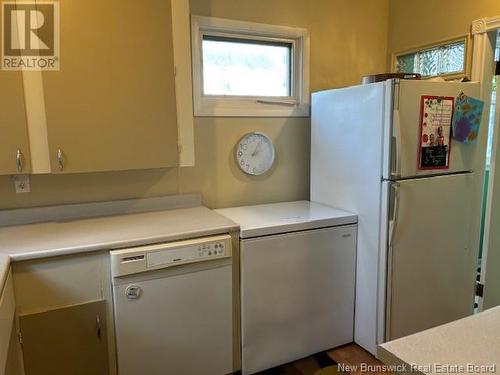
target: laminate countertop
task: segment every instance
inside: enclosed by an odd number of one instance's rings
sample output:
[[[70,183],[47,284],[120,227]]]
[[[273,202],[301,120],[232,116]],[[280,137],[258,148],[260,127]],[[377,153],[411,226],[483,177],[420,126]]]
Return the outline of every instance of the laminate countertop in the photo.
[[[394,366],[390,371],[394,373],[400,373],[409,372],[413,365],[416,374],[456,374],[473,373],[491,374],[499,371],[500,361],[500,307],[496,307],[468,317],[383,344],[378,347],[378,358],[387,365]]]
[[[239,230],[239,226],[230,220],[203,206],[173,209],[151,212],[130,213],[103,217],[54,221],[23,225],[0,227],[0,292],[2,288],[9,269],[10,262],[80,253],[129,247],[225,233]]]
[[[249,238],[256,237],[322,228],[334,226],[357,224],[357,215],[310,201],[294,201],[292,202],[286,202],[219,209],[215,211],[227,217],[240,225],[240,238]]]

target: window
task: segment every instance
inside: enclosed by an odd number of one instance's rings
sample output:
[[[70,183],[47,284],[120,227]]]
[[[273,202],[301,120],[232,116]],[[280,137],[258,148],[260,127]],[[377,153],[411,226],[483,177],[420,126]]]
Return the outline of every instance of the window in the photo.
[[[492,93],[490,107],[490,111],[488,131],[487,153],[486,156],[486,168],[488,172],[491,168],[493,144],[494,138],[493,139],[494,131],[494,124],[496,117],[497,93],[497,87],[499,83],[498,75],[494,75],[492,85]],[[498,63],[500,60],[500,31],[497,31],[496,41],[495,56],[495,61]]]
[[[302,29],[252,23],[214,18],[193,16],[192,23],[193,89],[195,116],[305,116],[309,116],[309,41],[307,31]]]
[[[443,76],[453,78],[461,76],[465,76],[466,68],[467,44],[465,38],[459,40],[449,41],[445,43],[396,55],[395,67],[397,72],[406,73],[418,73],[425,77],[430,77]]]
[[[292,43],[278,43],[229,38],[223,37],[204,36],[202,45],[203,55],[203,94],[208,95],[261,96],[274,96],[287,97],[292,95],[291,78]]]

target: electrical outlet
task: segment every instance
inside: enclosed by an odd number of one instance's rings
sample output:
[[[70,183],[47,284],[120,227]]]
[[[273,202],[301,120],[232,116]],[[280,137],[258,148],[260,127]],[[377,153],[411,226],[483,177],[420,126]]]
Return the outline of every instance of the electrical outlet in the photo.
[[[16,175],[12,177],[13,180],[16,193],[29,193],[30,191],[30,182],[29,175]]]

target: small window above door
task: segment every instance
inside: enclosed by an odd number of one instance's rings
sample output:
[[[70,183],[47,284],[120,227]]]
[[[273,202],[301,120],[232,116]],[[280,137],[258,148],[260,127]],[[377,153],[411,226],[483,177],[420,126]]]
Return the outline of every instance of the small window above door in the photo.
[[[467,70],[467,39],[466,37],[435,44],[396,54],[394,61],[394,67],[396,72],[407,73],[420,73],[424,78],[441,77],[451,79],[465,77]]]

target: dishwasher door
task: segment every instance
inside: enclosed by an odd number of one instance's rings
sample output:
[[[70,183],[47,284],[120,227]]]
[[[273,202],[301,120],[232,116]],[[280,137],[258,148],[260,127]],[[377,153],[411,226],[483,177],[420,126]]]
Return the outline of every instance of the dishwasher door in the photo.
[[[191,375],[195,374],[218,375],[227,374],[233,372],[233,351],[232,258],[226,258],[137,274],[113,279],[113,290],[118,363],[119,375]]]

